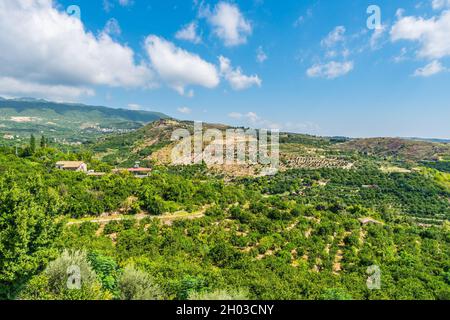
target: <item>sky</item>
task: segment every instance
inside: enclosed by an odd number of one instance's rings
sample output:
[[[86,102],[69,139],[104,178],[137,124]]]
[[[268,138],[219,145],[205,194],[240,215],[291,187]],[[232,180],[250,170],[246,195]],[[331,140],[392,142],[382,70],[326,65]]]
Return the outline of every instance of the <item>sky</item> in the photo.
[[[439,138],[450,138],[450,0],[339,0],[277,0],[214,1],[202,0],[164,1],[154,0],[1,0],[0,8],[0,97],[32,97],[130,109],[160,111],[176,118],[330,136],[368,137],[391,136]]]

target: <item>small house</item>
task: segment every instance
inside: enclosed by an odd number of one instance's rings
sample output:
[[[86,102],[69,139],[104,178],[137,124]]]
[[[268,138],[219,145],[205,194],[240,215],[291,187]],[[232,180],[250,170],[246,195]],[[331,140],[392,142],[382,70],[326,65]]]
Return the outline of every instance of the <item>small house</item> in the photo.
[[[82,172],[87,172],[87,164],[81,161],[60,161],[56,163],[56,168],[63,170],[73,171]]]
[[[6,140],[14,140],[14,136],[9,134],[6,134],[2,137]]]
[[[357,219],[359,220],[361,224],[365,225],[370,224],[379,224],[379,225],[383,224],[383,223],[372,218],[368,217],[363,217],[365,218],[361,218]]]

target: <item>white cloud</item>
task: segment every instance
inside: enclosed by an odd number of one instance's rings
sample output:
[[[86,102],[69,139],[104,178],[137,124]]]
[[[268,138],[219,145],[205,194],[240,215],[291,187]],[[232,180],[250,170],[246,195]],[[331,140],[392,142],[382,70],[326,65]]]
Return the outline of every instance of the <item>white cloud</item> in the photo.
[[[261,46],[259,46],[256,53],[257,53],[256,58],[257,62],[262,63],[268,59],[268,58],[267,54],[266,54]]]
[[[46,91],[50,96],[59,91],[61,96],[66,95],[71,98],[85,94],[94,94],[90,86],[101,85],[117,87],[147,87],[153,85],[152,72],[147,65],[135,61],[134,52],[130,48],[115,41],[104,32],[96,36],[86,30],[80,20],[58,11],[53,6],[51,0],[30,1],[26,0],[2,0],[0,4],[0,73],[5,86],[0,86],[0,94],[36,94],[40,93],[45,96]],[[24,86],[16,86],[19,82]]]
[[[212,13],[208,8],[200,11],[200,16],[206,17],[213,28],[213,33],[219,38],[224,41],[225,46],[235,46],[243,44],[247,42],[247,37],[252,34],[252,28],[251,24],[243,15],[237,5],[225,2],[218,2]]]
[[[398,21],[393,26],[390,33],[392,41],[407,40],[416,42],[420,44],[420,48],[417,54],[419,58],[438,59],[450,55],[450,11],[443,11],[441,15],[432,17],[428,19],[424,19],[423,17],[407,16],[407,17],[400,16]]]
[[[14,78],[0,76],[0,94],[4,96],[6,95],[19,96],[31,96],[39,98],[46,98],[59,101],[70,100],[78,98],[80,96],[92,96],[95,94],[93,90],[89,88],[80,86],[76,86],[53,84],[42,84]]]
[[[243,74],[240,67],[233,68],[229,59],[222,56],[219,57],[220,65],[220,70],[221,74],[229,83],[234,90],[243,90],[255,85],[260,87],[263,81],[256,75],[248,76]]]
[[[450,7],[450,0],[433,0],[432,3],[432,8],[436,10],[442,9],[446,7]]]
[[[408,53],[408,49],[404,47],[403,47],[398,55],[393,58],[394,62],[399,63],[409,58],[407,56]]]
[[[306,73],[310,78],[318,77],[330,79],[334,79],[338,77],[342,76],[348,73],[353,69],[354,65],[353,61],[341,62],[332,61],[324,64],[316,64],[309,68]]]
[[[380,28],[376,28],[373,32],[370,39],[370,46],[372,50],[375,50],[380,48],[379,43],[380,40],[383,36],[387,29],[387,27],[386,25],[382,25]]]
[[[232,112],[228,114],[228,118],[229,117],[233,119],[240,119],[244,116],[240,113],[236,112]]]
[[[321,42],[322,46],[328,47],[332,47],[337,44],[337,43],[342,42],[345,40],[345,34],[346,30],[344,26],[336,26]]]
[[[154,35],[149,35],[145,41],[145,46],[153,67],[164,81],[172,88],[181,94],[185,94],[185,87],[191,85],[196,85],[208,88],[214,88],[219,84],[220,80],[216,67],[212,64],[205,61],[197,55],[177,47],[172,43],[164,39]]]
[[[118,1],[121,6],[128,6],[133,4],[133,1],[131,0],[120,0]]]
[[[134,2],[133,0],[103,0],[103,9],[107,12],[111,11],[111,9],[115,7],[114,3],[117,1],[120,6],[122,7],[126,7],[130,6],[134,4]]]
[[[175,34],[175,37],[180,40],[185,40],[197,44],[201,42],[201,38],[197,33],[197,28],[198,26],[196,22],[191,22],[191,23],[185,26]]]
[[[185,107],[180,107],[182,108],[178,108],[177,111],[180,113],[185,114],[189,114],[193,111],[189,108]]]
[[[128,109],[133,110],[142,110],[142,106],[138,104],[131,103],[127,105]]]
[[[259,121],[260,121],[260,117],[254,112],[249,112],[245,115],[246,117],[250,122],[255,123]]]
[[[131,0],[103,0],[103,10],[105,10],[107,12],[111,11],[112,8],[114,8],[114,3],[116,2],[122,7],[128,7],[133,5],[135,1]]]
[[[103,32],[112,36],[116,36],[121,34],[121,28],[118,22],[115,18],[112,18],[108,20],[103,30]]]
[[[236,120],[242,120],[247,123],[252,127],[256,128],[275,129],[280,129],[281,125],[275,122],[265,119],[261,118],[259,115],[254,112],[249,112],[244,114],[236,112],[231,112],[233,113],[228,114],[229,117]]]
[[[357,35],[355,35],[348,37],[345,36],[346,30],[344,26],[336,26],[325,38],[321,40],[321,46],[325,48],[325,59],[335,59],[339,56],[342,56],[345,60],[352,52],[346,47],[348,38],[351,40]]]
[[[414,76],[427,77],[437,74],[446,70],[446,68],[439,62],[440,61],[434,60],[422,68],[420,68],[415,71]]]
[[[239,120],[247,124],[251,127],[258,128],[262,128],[276,130],[281,130],[299,132],[318,132],[320,129],[318,125],[314,123],[310,122],[300,123],[291,121],[283,123],[279,123],[271,120],[265,119],[260,116],[254,112],[241,113],[237,112],[232,112],[228,114],[228,117],[235,120]]]
[[[307,9],[307,10],[305,15],[301,15],[294,21],[293,25],[295,28],[300,26],[302,24],[309,18],[311,18],[313,13],[311,8]]]

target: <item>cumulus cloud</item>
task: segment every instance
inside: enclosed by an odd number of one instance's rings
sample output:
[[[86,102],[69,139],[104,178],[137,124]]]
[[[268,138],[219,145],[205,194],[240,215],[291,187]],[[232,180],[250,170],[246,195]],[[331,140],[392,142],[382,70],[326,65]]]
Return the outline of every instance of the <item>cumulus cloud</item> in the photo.
[[[182,95],[185,95],[185,87],[192,85],[196,85],[208,88],[214,88],[220,83],[219,75],[216,68],[213,64],[207,62],[197,55],[175,46],[174,44],[164,39],[154,35],[149,35],[145,41],[145,46],[153,67],[160,77],[172,88]]]
[[[219,38],[224,41],[225,46],[235,46],[243,44],[247,42],[247,37],[252,34],[252,25],[244,16],[237,5],[225,2],[219,2],[211,13],[210,8],[201,9],[200,16],[205,17],[213,28],[213,33]]]
[[[244,75],[240,67],[233,68],[229,59],[222,56],[219,57],[220,67],[220,72],[223,77],[228,81],[233,90],[243,90],[253,86],[261,87],[262,81],[257,75],[248,76]]]
[[[435,60],[425,66],[416,70],[414,73],[414,76],[427,77],[437,74],[446,70],[446,69],[439,61]]]
[[[198,34],[197,32],[197,28],[198,26],[196,22],[192,22],[185,26],[175,34],[175,37],[180,40],[183,40],[191,42],[197,44],[201,42],[201,38]]]
[[[28,1],[24,0],[2,0],[0,6],[0,72],[4,86],[0,86],[0,94],[31,94],[44,97],[57,93],[73,98],[83,94],[94,94],[90,86],[98,85],[130,87],[145,87],[153,85],[153,79],[151,69],[144,63],[137,63],[132,49],[113,40],[107,33],[103,32],[96,36],[90,32],[86,31],[81,21],[57,10],[53,5],[51,0]]]
[[[54,84],[42,84],[14,78],[0,76],[0,95],[25,96],[29,96],[46,98],[59,101],[63,101],[69,99],[74,99],[80,96],[92,96],[95,94],[94,90],[86,87]]]
[[[334,79],[345,75],[351,71],[354,67],[354,63],[352,61],[340,62],[333,61],[323,64],[316,64],[309,68],[306,73],[309,77],[314,78],[318,77],[330,79]]]
[[[434,59],[439,59],[450,55],[450,11],[444,11],[439,15],[426,19],[422,17],[408,16],[406,17],[400,16],[397,22],[393,26],[390,32],[391,38],[392,41],[407,40],[417,42],[420,46],[417,56],[421,58]]]
[[[190,108],[186,107],[181,107],[177,109],[178,112],[184,114],[189,114],[193,111]]]

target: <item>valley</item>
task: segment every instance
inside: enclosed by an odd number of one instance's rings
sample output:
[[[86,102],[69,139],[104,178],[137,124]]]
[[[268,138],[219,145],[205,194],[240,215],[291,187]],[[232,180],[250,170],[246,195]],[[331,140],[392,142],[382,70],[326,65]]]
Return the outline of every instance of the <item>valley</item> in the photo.
[[[8,139],[0,139],[0,296],[4,298],[27,299],[122,299],[130,273],[139,280],[134,299],[204,299],[210,297],[229,299],[448,299],[450,292],[450,179],[448,171],[449,147],[447,143],[385,138],[381,139],[356,139],[320,137],[289,133],[280,133],[280,169],[275,175],[261,175],[262,165],[170,165],[170,155],[175,144],[170,137],[175,129],[193,130],[193,122],[170,119],[158,119],[126,132],[105,133],[88,139],[77,146],[63,145],[47,131],[43,143],[39,143],[40,135],[36,136],[35,145],[25,136],[14,144]],[[57,283],[56,264],[76,258],[88,265],[92,276],[80,290],[72,291]],[[97,174],[57,169],[55,163],[62,160],[83,162]],[[374,266],[381,269],[382,285],[378,291],[367,288],[367,270]],[[136,164],[149,169],[146,175],[137,177],[131,172],[113,168],[131,168]],[[228,129],[226,125],[204,124],[204,128]]]

